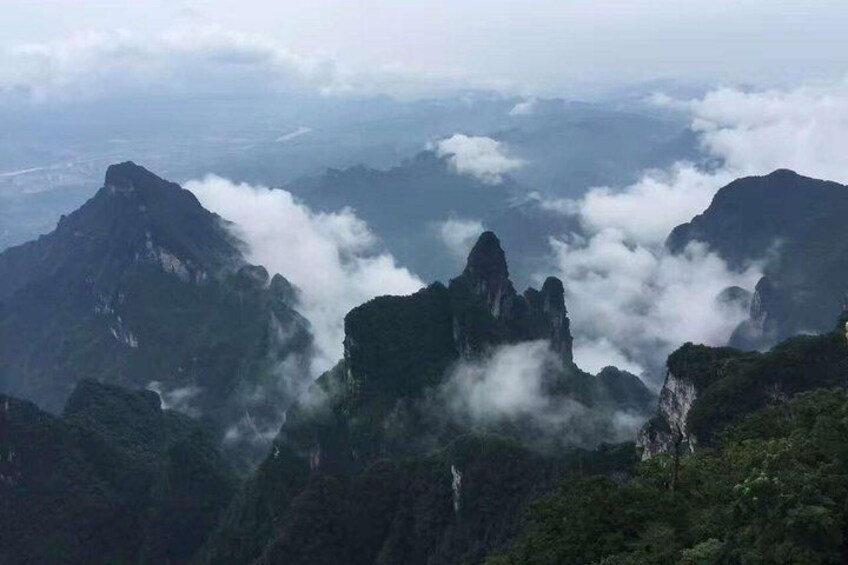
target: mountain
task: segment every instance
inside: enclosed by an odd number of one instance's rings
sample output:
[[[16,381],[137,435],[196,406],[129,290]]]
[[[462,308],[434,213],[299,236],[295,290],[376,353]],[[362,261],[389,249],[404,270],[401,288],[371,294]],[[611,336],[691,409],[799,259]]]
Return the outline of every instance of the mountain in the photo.
[[[295,311],[296,290],[278,274],[271,278],[263,268],[245,264],[240,245],[221,218],[205,210],[191,193],[130,162],[109,167],[103,187],[78,210],[61,219],[54,232],[0,254],[0,391],[34,401],[51,411],[59,411],[79,380],[94,379],[133,388],[156,388],[165,404],[208,419],[223,429],[244,418],[258,425],[278,426],[287,392],[280,381],[278,368],[284,361],[305,371],[312,342],[307,322]]]
[[[586,471],[604,474],[626,473],[636,458],[631,445],[585,450],[606,442],[621,441],[620,419],[642,420],[653,407],[656,399],[638,378],[611,368],[597,377],[582,372],[573,364],[571,333],[560,280],[548,277],[541,289],[517,294],[510,279],[504,252],[493,232],[483,233],[470,253],[464,272],[447,285],[436,283],[408,297],[379,297],[350,311],[345,320],[345,348],[343,361],[317,381],[310,397],[291,408],[270,454],[224,515],[220,525],[200,554],[201,563],[271,562],[396,563],[476,563],[507,540],[518,527],[521,512],[531,498],[569,474]],[[473,408],[500,394],[506,403],[535,389],[538,395],[522,412],[495,404],[483,415]],[[486,385],[506,351],[507,374],[519,379],[512,393],[502,396],[502,382]],[[522,369],[518,366],[538,355],[539,365]],[[475,396],[463,386],[485,386]]]
[[[751,301],[750,319],[737,329],[731,341],[733,346],[762,350],[796,333],[829,331],[848,293],[848,240],[845,236],[845,219],[848,215],[848,188],[837,183],[808,178],[787,170],[778,170],[766,176],[741,178],[720,189],[706,211],[689,222],[674,229],[666,242],[670,250],[677,252],[693,241],[704,241],[735,268],[761,261],[764,274]]]
[[[80,381],[59,418],[45,412],[29,402],[0,394],[0,563],[186,563],[205,538],[237,487],[234,473],[217,451],[217,440],[192,419],[176,412],[161,410],[158,395],[149,391],[130,391],[92,381]]]

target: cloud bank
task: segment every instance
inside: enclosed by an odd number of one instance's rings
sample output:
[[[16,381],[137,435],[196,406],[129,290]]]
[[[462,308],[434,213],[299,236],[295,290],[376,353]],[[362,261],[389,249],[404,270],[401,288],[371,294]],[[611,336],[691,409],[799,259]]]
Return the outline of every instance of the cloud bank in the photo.
[[[503,143],[487,137],[469,136],[462,134],[456,134],[451,137],[438,141],[435,145],[435,151],[439,157],[447,157],[451,166],[457,173],[471,175],[486,183],[495,184],[502,182],[504,174],[522,166],[524,162],[520,159],[509,157]]]
[[[397,64],[378,65],[353,69],[326,55],[302,55],[261,34],[235,31],[216,25],[185,25],[150,34],[115,27],[105,30],[82,32],[56,39],[0,47],[0,102],[72,102],[82,100],[119,99],[123,96],[223,97],[249,99],[259,96],[299,93],[309,95],[365,95],[386,94],[402,96],[455,92],[473,85],[464,74],[452,73],[439,74]]]
[[[391,254],[379,251],[379,242],[366,224],[349,209],[331,213],[316,213],[294,198],[289,192],[235,183],[217,176],[209,176],[203,179],[188,182],[184,186],[196,195],[204,207],[235,223],[238,236],[248,244],[247,261],[265,266],[270,272],[282,274],[300,290],[299,310],[311,323],[318,353],[313,362],[313,374],[317,375],[337,362],[342,357],[343,319],[349,310],[377,296],[388,294],[399,295],[410,294],[424,285],[413,273],[397,265]]]
[[[666,354],[685,341],[722,345],[746,314],[739,305],[716,300],[720,291],[731,285],[752,289],[761,274],[756,264],[744,272],[731,272],[721,258],[702,245],[694,244],[678,256],[665,251],[664,241],[671,229],[705,210],[718,189],[739,177],[767,174],[778,168],[789,168],[810,176],[848,183],[848,158],[843,150],[848,144],[848,82],[781,91],[747,92],[731,89],[718,89],[697,100],[678,101],[662,95],[653,96],[653,103],[692,113],[692,129],[698,134],[703,148],[717,165],[707,168],[680,162],[665,171],[648,171],[639,182],[618,191],[605,187],[590,189],[582,199],[544,202],[546,208],[579,218],[583,234],[567,234],[552,241],[555,268],[566,283],[566,293],[575,336],[575,357],[579,365],[592,372],[601,367],[603,357],[638,374],[640,368],[658,386]]]

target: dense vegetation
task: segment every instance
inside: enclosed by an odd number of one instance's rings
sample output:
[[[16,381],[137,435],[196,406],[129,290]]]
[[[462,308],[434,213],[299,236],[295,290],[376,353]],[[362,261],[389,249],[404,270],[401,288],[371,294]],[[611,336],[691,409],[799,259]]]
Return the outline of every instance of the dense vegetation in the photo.
[[[198,423],[184,415],[160,409],[158,396],[148,391],[131,392],[112,386],[83,380],[71,396],[62,418],[57,418],[24,401],[0,395],[0,563],[31,564],[68,563],[185,563],[203,542],[236,488],[235,476],[220,455],[215,441]]]
[[[695,455],[681,459],[675,475],[672,455],[659,457],[640,464],[636,477],[625,482],[602,477],[576,478],[565,481],[555,494],[540,499],[532,508],[524,529],[508,550],[489,559],[490,565],[525,564],[802,563],[845,563],[848,555],[848,392],[841,388],[812,390],[749,415],[739,423],[724,430],[714,449],[699,449]]]

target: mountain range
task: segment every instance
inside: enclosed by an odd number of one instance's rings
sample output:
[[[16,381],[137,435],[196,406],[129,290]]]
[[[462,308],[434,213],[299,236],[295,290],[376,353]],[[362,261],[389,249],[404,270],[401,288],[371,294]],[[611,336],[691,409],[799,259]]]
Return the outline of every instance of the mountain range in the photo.
[[[693,241],[703,242],[737,269],[757,262],[765,275],[754,290],[732,288],[722,293],[727,300],[750,301],[751,318],[737,329],[728,348],[685,343],[667,358],[665,383],[657,396],[636,376],[610,366],[593,376],[578,368],[573,355],[573,329],[565,302],[565,281],[551,277],[519,294],[501,240],[490,230],[479,235],[458,275],[407,296],[379,296],[351,310],[344,319],[344,353],[337,365],[313,381],[308,377],[312,345],[310,323],[297,312],[299,291],[282,276],[244,262],[244,247],[225,220],[205,210],[191,193],[130,162],[109,167],[101,190],[49,234],[0,254],[0,563],[492,563],[840,563],[848,556],[844,534],[848,529],[848,418],[848,315],[842,307],[848,264],[842,232],[846,187],[785,171],[737,180],[720,191],[706,211],[668,236],[668,250],[678,253]],[[322,180],[308,189],[332,207],[355,176],[360,192],[376,186],[387,206],[403,206],[392,179],[414,179],[416,169],[458,183],[443,160],[425,152],[412,165],[385,173],[362,169],[339,172],[343,184]],[[489,190],[510,192],[510,179],[495,189],[480,184],[468,210]],[[402,223],[387,213],[385,229],[403,235]],[[420,206],[422,226],[438,211]]]

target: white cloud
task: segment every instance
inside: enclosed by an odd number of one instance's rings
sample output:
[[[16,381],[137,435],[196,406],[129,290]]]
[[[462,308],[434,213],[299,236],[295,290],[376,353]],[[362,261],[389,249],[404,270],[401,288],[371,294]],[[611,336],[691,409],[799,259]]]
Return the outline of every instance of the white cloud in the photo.
[[[591,189],[574,207],[584,223],[593,233],[608,228],[620,230],[628,241],[643,244],[661,244],[675,226],[688,221],[708,207],[718,187],[731,181],[736,177],[725,171],[704,173],[691,164],[679,163],[667,171],[650,171],[640,180],[623,191],[615,192],[605,187]]]
[[[308,95],[363,95],[384,94],[407,96],[453,92],[476,84],[461,72],[439,73],[417,69],[408,65],[384,64],[353,69],[326,55],[302,55],[261,34],[238,32],[216,25],[185,25],[147,34],[114,27],[104,31],[78,32],[58,39],[7,46],[0,51],[0,100],[46,102],[120,98],[124,96],[223,96],[248,98],[285,93],[304,93]]]
[[[443,157],[447,156],[451,165],[457,173],[471,175],[487,183],[494,184],[502,182],[503,175],[523,165],[522,160],[508,156],[502,143],[488,137],[470,136],[462,134],[456,134],[451,137],[438,141],[435,145],[435,149],[438,156]]]
[[[185,187],[193,192],[204,206],[236,224],[239,236],[249,245],[247,261],[265,266],[271,273],[280,273],[300,289],[301,299],[298,310],[311,322],[319,353],[313,364],[315,374],[325,370],[342,358],[343,319],[349,310],[376,296],[387,294],[400,295],[412,293],[423,286],[422,282],[408,270],[397,265],[392,255],[376,252],[378,241],[365,223],[348,208],[334,213],[316,213],[295,199],[289,192],[235,183],[217,176],[209,176],[201,180],[187,182]]]
[[[190,386],[175,388],[170,390],[166,390],[161,382],[157,381],[151,381],[146,388],[158,394],[160,399],[160,405],[163,410],[173,410],[184,413],[193,417],[199,417],[202,413],[195,403],[198,397],[202,392],[202,388],[195,386]]]
[[[476,240],[485,231],[482,223],[478,220],[454,218],[451,218],[436,225],[440,240],[455,256],[463,258],[467,256]]]
[[[568,396],[552,395],[545,385],[563,372],[561,359],[551,351],[548,341],[542,340],[501,346],[482,359],[466,359],[457,364],[442,389],[442,394],[452,415],[468,419],[472,424],[485,427],[507,422],[530,424],[535,431],[531,441],[540,445],[553,442],[585,446],[593,445],[601,441],[622,441],[631,439],[644,420],[643,416],[596,407],[591,409]]]
[[[731,272],[722,259],[701,245],[692,245],[682,255],[669,255],[663,244],[671,229],[705,210],[718,189],[741,176],[768,174],[778,168],[790,168],[809,176],[848,182],[848,158],[843,148],[848,147],[848,81],[782,91],[748,92],[720,88],[695,101],[681,102],[659,94],[652,98],[653,103],[691,112],[693,129],[699,136],[703,147],[719,164],[710,171],[681,162],[665,171],[650,171],[638,182],[617,192],[608,188],[592,188],[582,199],[546,202],[548,208],[569,215],[578,215],[586,232],[581,237],[565,236],[552,241],[558,272],[566,283],[567,299],[576,339],[575,357],[579,365],[595,370],[606,356],[627,368],[643,367],[651,377],[661,378],[661,366],[667,354],[686,340],[714,345],[724,344],[739,321],[746,316],[736,305],[719,303],[715,298],[724,287],[735,285],[751,290],[761,274],[756,264],[744,272]],[[764,249],[763,260],[775,251]]]
[[[511,116],[525,116],[534,114],[538,104],[538,99],[534,97],[515,104],[508,114]]]
[[[576,337],[573,346],[574,357],[577,361],[580,368],[592,374],[596,374],[606,367],[611,366],[639,375],[644,371],[644,367],[633,361],[628,356],[605,337],[600,337],[596,339],[588,339],[584,337]]]
[[[150,95],[204,93],[208,94],[266,92],[306,89],[329,93],[344,91],[350,87],[337,65],[330,59],[301,57],[257,36],[237,33],[215,27],[195,28],[172,29],[161,34],[143,35],[123,30],[82,33],[63,40],[22,45],[10,48],[0,60],[0,91],[26,93],[35,100],[94,98],[125,94]]]
[[[639,369],[647,370],[646,376],[662,379],[661,369],[668,353],[686,341],[722,346],[747,313],[736,305],[718,302],[717,297],[729,285],[752,289],[760,275],[754,267],[741,274],[730,271],[722,259],[699,244],[690,245],[682,255],[671,255],[660,245],[634,245],[621,230],[607,228],[586,239],[553,240],[558,274],[565,282],[566,298],[576,339],[575,362],[590,372],[610,363],[639,374]],[[609,361],[601,361],[600,354],[609,355]]]
[[[700,135],[705,147],[714,155],[722,159],[727,170],[739,174],[764,174],[778,168],[790,168],[801,174],[848,183],[848,160],[845,149],[848,145],[848,80],[833,84],[782,91],[746,92],[730,89],[721,89],[708,93],[703,99],[692,101],[690,105],[694,118],[693,127]]]
[[[461,362],[456,368],[447,384],[447,397],[456,411],[468,413],[474,420],[486,423],[494,422],[502,419],[541,414],[551,400],[542,389],[544,371],[554,371],[561,367],[556,356],[551,351],[547,341],[535,341],[500,347],[489,357],[482,360]]]

